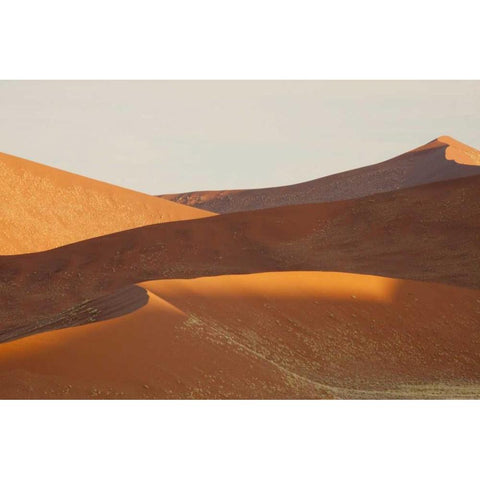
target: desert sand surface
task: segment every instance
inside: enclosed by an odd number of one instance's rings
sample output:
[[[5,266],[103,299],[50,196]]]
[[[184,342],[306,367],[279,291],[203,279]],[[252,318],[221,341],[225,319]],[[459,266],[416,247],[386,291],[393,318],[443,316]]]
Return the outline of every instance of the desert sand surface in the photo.
[[[136,283],[152,280],[282,271],[339,271],[445,283],[472,288],[480,288],[480,234],[477,227],[480,216],[479,190],[480,176],[442,182],[340,202],[292,206],[222,215],[194,220],[153,225],[98,237],[39,253],[0,257],[0,297],[3,307],[0,313],[0,340],[14,339],[20,331],[43,328],[50,323],[65,322],[61,317],[66,311],[73,322],[72,307]]]
[[[0,255],[7,255],[42,251],[89,238],[150,224],[210,216],[211,213],[178,204],[60,170],[6,154],[0,153]]]
[[[480,218],[478,152],[446,136],[362,173],[346,172],[339,201],[298,202],[298,197],[286,196],[293,204],[218,215],[74,175],[10,156],[0,156],[5,173],[0,181],[2,232],[0,271],[0,398],[480,398]],[[354,184],[366,194],[350,195]]]
[[[332,272],[284,272],[145,282],[140,286],[148,292],[148,303],[134,312],[112,320],[43,333],[0,345],[0,398],[380,398],[468,398],[478,396],[480,381],[480,353],[479,346],[480,291],[432,283]]]
[[[381,163],[368,166],[294,185],[270,188],[243,190],[206,191],[161,195],[165,199],[219,213],[224,213],[260,209],[288,205],[336,201],[361,197],[377,193],[401,189],[429,183],[480,174],[480,151],[466,145],[448,136],[441,136],[433,141],[399,156]],[[368,156],[368,152],[360,152],[364,156]]]

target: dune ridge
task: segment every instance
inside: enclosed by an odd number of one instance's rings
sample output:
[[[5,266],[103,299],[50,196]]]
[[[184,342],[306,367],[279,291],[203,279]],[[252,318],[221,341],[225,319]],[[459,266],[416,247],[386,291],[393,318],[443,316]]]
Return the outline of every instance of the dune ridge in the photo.
[[[160,195],[160,197],[182,204],[196,207],[218,213],[226,213],[298,204],[328,202],[357,198],[378,193],[407,188],[414,186],[480,174],[480,151],[466,145],[448,136],[442,136],[426,144],[394,158],[380,163],[289,186],[244,190],[205,191]]]

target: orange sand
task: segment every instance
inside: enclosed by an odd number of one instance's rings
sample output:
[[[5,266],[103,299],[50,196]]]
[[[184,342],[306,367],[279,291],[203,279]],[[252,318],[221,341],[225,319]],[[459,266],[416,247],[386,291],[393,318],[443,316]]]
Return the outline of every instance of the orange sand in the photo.
[[[141,285],[149,290],[150,303],[135,312],[116,319],[37,335],[0,345],[0,398],[334,398],[455,396],[454,386],[465,388],[480,382],[480,361],[478,323],[480,304],[480,291],[429,283],[329,272],[286,272],[180,280],[154,281]],[[432,385],[430,392],[416,391],[423,385]]]
[[[441,136],[438,140],[448,146],[446,150],[446,158],[460,164],[478,166],[480,166],[480,151],[472,148],[467,145],[460,142],[450,137],[446,136]]]
[[[42,165],[16,157],[0,153],[0,255],[34,252],[48,249],[94,237],[150,224],[210,216],[211,213],[182,205]]]
[[[0,340],[14,339],[17,329],[45,327],[56,316],[80,303],[112,293],[131,284],[154,279],[192,278],[202,276],[296,270],[339,271],[447,283],[474,288],[480,288],[480,243],[478,235],[480,175],[342,202],[293,206],[216,216],[207,218],[148,226],[91,239],[44,252],[0,258],[0,298],[3,307],[0,311]]]
[[[1,253],[35,252],[59,246],[52,250],[24,255],[0,256],[0,339],[5,341],[40,331],[46,332],[0,344],[0,398],[413,398],[480,397],[480,361],[478,323],[480,316],[480,240],[478,236],[480,179],[473,150],[449,138],[441,137],[434,142],[382,164],[291,187],[241,192],[206,195],[206,200],[220,199],[230,209],[316,201],[320,198],[355,198],[345,201],[290,206],[203,218],[212,214],[0,154],[1,179]],[[358,196],[385,191],[362,199]]]

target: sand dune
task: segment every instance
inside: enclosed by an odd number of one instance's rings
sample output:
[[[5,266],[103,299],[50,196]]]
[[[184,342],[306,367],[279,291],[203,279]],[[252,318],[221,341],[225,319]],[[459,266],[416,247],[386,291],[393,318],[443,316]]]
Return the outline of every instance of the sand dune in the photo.
[[[14,331],[35,324],[37,328],[59,320],[56,316],[80,303],[114,292],[131,284],[149,280],[277,271],[309,270],[350,272],[447,283],[473,288],[480,288],[480,245],[478,229],[480,206],[478,199],[480,175],[341,202],[293,206],[224,215],[201,219],[148,226],[96,238],[35,254],[0,257],[1,300],[3,308],[0,312],[0,340],[10,339]]]
[[[113,320],[44,333],[0,345],[0,397],[5,398],[396,398],[474,397],[479,395],[480,362],[478,322],[480,307],[480,291],[437,284],[331,272],[285,272],[179,280],[152,281],[140,285],[149,292],[149,303],[134,312]]]
[[[480,152],[448,136],[443,136],[423,146],[384,162],[294,185],[280,187],[245,190],[206,191],[177,194],[161,195],[165,199],[219,213],[225,213],[258,209],[297,204],[338,201],[435,182],[480,174]],[[368,156],[368,152],[362,152],[363,156]]]
[[[123,230],[156,223],[210,216],[211,213],[173,203],[168,201],[42,165],[16,157],[0,153],[0,255],[4,255],[33,252],[54,248],[66,244]]]
[[[480,398],[480,361],[478,325],[480,310],[479,152],[448,137],[441,138],[382,164],[294,186],[257,191],[213,193],[210,200],[228,210],[252,207],[252,211],[217,215],[49,168],[7,155],[0,155],[0,165],[5,170],[0,181],[1,198],[0,304],[0,398]],[[284,206],[259,210],[268,204]]]

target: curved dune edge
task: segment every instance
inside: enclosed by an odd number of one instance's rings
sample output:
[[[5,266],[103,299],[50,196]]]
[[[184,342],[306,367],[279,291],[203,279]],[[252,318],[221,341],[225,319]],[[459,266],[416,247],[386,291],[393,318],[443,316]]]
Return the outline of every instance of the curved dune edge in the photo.
[[[137,285],[130,285],[116,291],[111,294],[103,296],[77,304],[40,322],[31,322],[21,326],[3,330],[0,335],[0,343],[16,340],[16,339],[49,331],[77,326],[119,317],[135,311],[147,304],[149,300],[148,292],[143,288]]]
[[[67,172],[9,155],[0,153],[0,255],[6,255],[36,252],[83,240],[124,230],[152,224],[212,216],[213,213],[175,203],[162,199]]]
[[[146,282],[140,285],[149,291],[149,303],[134,312],[115,319],[36,335],[0,345],[0,398],[480,398],[480,361],[478,323],[480,312],[480,291],[438,284],[332,272],[276,272],[250,275],[233,275],[185,280],[165,280]]]

